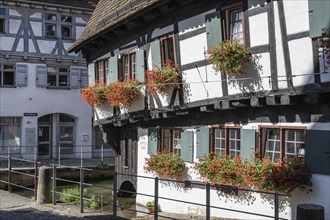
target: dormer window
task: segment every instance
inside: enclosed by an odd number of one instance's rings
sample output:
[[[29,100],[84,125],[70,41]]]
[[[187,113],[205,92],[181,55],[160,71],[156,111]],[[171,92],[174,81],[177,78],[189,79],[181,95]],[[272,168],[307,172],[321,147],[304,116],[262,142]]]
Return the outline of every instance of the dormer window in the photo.
[[[0,33],[5,33],[5,22],[6,10],[5,8],[1,8],[0,6]]]

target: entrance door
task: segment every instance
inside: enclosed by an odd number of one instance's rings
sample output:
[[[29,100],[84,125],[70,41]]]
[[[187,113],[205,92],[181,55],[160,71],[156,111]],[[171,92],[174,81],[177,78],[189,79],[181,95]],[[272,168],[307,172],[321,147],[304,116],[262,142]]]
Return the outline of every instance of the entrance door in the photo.
[[[39,125],[38,130],[38,157],[45,158],[50,158],[51,154],[51,129],[50,125]]]

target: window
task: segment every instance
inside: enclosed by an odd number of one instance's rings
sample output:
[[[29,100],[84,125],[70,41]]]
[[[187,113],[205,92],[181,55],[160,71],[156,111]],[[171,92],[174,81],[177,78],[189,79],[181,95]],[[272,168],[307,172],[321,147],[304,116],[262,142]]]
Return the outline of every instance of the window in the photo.
[[[59,37],[63,39],[73,39],[72,30],[73,23],[73,19],[72,16],[63,15],[59,16],[57,14],[51,13],[45,13],[44,18],[45,16],[45,36],[48,37],[55,37],[53,38]],[[61,26],[59,27],[61,36],[58,36],[57,30],[58,26],[58,24]],[[60,17],[60,22],[59,24],[58,21]]]
[[[15,65],[13,64],[1,64],[0,62],[0,86],[15,85]]]
[[[6,14],[6,10],[5,8],[1,8],[0,6],[0,33],[5,33],[5,23],[6,19],[5,18]]]
[[[61,148],[61,153],[66,154],[72,154],[73,152],[74,141],[75,133],[75,119],[70,116],[62,114],[60,114],[60,118],[59,131],[60,135],[59,144]]]
[[[68,87],[69,83],[68,81],[69,79],[68,74],[69,70],[68,68],[60,67],[47,67],[48,81],[48,86],[53,87]]]
[[[21,118],[9,117],[0,117],[0,142],[1,150],[3,151],[7,151],[8,149],[7,150],[8,146],[10,149],[8,150],[20,150],[21,140]]]
[[[109,70],[108,67],[108,60],[101,60],[96,63],[96,80],[100,83],[106,83],[107,80],[106,77]]]
[[[161,39],[161,46],[162,58],[162,62],[163,64],[169,61],[174,65],[176,64],[176,60],[174,46],[174,37],[172,36],[169,37]]]
[[[231,42],[235,40],[236,40],[242,44],[244,44],[243,25],[243,11],[241,6],[237,6],[239,7],[234,7],[224,10],[224,20],[225,18],[224,25],[224,35],[226,40],[230,40]]]
[[[263,127],[260,129],[261,135],[260,134],[261,141],[260,139],[261,149],[261,156],[267,157],[273,161],[277,161],[284,158],[297,157],[304,157],[305,151],[305,131],[303,128],[299,128],[295,129],[282,127],[278,128],[279,127],[271,127],[267,128]]]
[[[217,154],[223,156],[228,154],[230,158],[239,157],[240,155],[240,129],[238,128],[222,127],[224,128],[213,128],[212,137],[212,151]]]
[[[130,79],[136,79],[136,53],[130,53],[121,56],[121,63],[120,76],[123,81],[126,81]]]
[[[161,128],[160,139],[160,147],[159,151],[164,152],[170,152],[176,155],[180,156],[181,154],[181,130],[179,129],[173,129],[163,128],[162,130]]]

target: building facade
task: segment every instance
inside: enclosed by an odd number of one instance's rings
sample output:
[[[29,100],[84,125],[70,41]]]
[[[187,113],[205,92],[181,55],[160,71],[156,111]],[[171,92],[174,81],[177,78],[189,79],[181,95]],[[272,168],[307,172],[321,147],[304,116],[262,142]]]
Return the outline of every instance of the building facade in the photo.
[[[68,49],[81,34],[96,5],[86,1],[28,1],[14,0],[12,1],[0,1],[0,154],[5,155],[9,154],[18,157],[29,159],[45,159],[63,157],[80,157],[80,149],[82,145],[87,157],[90,157],[93,136],[92,129],[92,109],[80,99],[80,89],[86,86],[88,82],[88,75],[86,63],[81,54],[69,54]]]
[[[145,81],[145,71],[159,69],[169,60],[174,64],[179,74],[179,86],[172,86],[170,92],[153,94],[142,86],[140,96],[128,107],[112,107],[106,103],[95,108],[94,115],[97,124],[101,126],[108,143],[117,151],[116,170],[121,173],[144,175],[150,175],[144,170],[145,160],[149,155],[158,151],[164,151],[179,155],[189,166],[212,151],[220,155],[239,156],[243,159],[254,159],[256,151],[261,158],[266,156],[275,161],[292,157],[303,157],[308,168],[313,174],[313,192],[308,194],[296,190],[279,216],[286,218],[295,219],[297,204],[309,202],[325,206],[325,217],[330,218],[329,204],[330,174],[329,160],[330,140],[329,88],[330,75],[328,58],[330,54],[320,46],[329,33],[329,1],[291,1],[287,0],[275,1],[250,0],[202,1],[187,0],[181,1],[130,1],[125,4],[120,1],[110,1],[100,0],[83,34],[69,50],[83,53],[87,59],[89,74],[89,84],[93,85],[97,81],[107,83],[132,79]],[[229,74],[217,73],[208,61],[207,50],[225,40],[235,40],[246,46],[256,62],[248,66],[242,74]],[[238,200],[229,201],[218,195],[214,189],[211,193],[212,204],[226,208],[235,208],[247,211],[262,209],[266,214],[273,213],[271,206],[255,194],[248,204]],[[198,188],[179,188],[160,185],[160,196],[172,195],[173,199],[182,199],[197,202],[206,194]],[[153,182],[127,176],[118,176],[119,185],[131,183],[139,193],[153,194]],[[178,205],[174,202],[159,200],[162,210],[171,212],[203,214],[203,209],[197,206],[185,205]],[[215,211],[211,214],[215,216],[241,218],[256,218],[251,216],[223,211]],[[137,202],[145,204],[150,198],[137,195]],[[199,181],[196,175],[188,171],[188,180]]]

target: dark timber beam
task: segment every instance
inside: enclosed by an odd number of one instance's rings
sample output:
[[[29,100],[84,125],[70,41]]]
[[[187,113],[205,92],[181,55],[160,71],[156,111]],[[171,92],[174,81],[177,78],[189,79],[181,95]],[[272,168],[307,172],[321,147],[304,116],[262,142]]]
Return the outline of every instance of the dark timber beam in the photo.
[[[207,105],[205,106],[201,106],[200,109],[201,112],[213,112],[214,110],[214,105]]]

